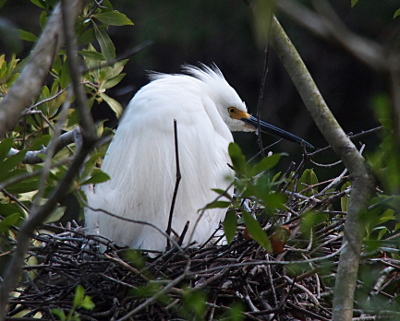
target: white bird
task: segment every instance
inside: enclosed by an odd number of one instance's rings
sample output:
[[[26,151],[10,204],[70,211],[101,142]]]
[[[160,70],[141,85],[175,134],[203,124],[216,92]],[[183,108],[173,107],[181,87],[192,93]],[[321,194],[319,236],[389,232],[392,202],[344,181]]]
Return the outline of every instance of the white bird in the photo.
[[[193,231],[194,226],[202,208],[218,196],[212,189],[227,189],[233,180],[234,174],[229,165],[228,145],[234,140],[231,131],[257,131],[258,119],[248,114],[246,106],[234,89],[227,82],[221,72],[216,66],[199,68],[187,65],[182,68],[186,74],[151,74],[151,82],[139,90],[130,102],[122,118],[104,159],[102,170],[112,177],[109,181],[96,185],[92,192],[87,192],[89,207],[85,209],[85,219],[88,232],[101,234],[120,245],[138,249],[157,251],[165,250],[167,242],[166,236],[151,226],[124,221],[93,209],[99,208],[125,218],[149,222],[159,227],[162,231],[166,231],[176,180],[176,168],[174,119],[177,123],[178,154],[180,164],[181,180],[177,193],[172,219],[172,230],[180,236],[188,220],[189,226],[183,245],[188,245],[189,239],[199,245],[205,243],[218,227],[225,215],[226,209],[215,208],[206,210]],[[302,139],[267,123],[260,122],[261,130],[307,146],[312,146]],[[228,192],[232,195],[233,187]]]

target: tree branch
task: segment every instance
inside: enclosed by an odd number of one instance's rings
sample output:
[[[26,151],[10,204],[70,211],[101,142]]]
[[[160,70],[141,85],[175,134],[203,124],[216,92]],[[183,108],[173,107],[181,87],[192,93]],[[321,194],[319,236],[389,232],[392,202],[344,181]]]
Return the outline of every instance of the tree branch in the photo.
[[[75,19],[85,0],[66,1],[63,7],[66,11],[61,20],[61,8],[58,4],[55,11],[22,73],[6,97],[1,103],[0,118],[0,137],[4,136],[7,129],[14,125],[23,109],[27,106],[27,102],[36,97],[51,65],[54,55],[58,52],[60,45],[61,28],[64,27],[65,32],[69,27],[67,47],[68,59],[75,97],[77,102],[76,106],[81,117],[80,124],[84,130],[82,134],[83,138],[81,148],[74,158],[71,165],[59,183],[51,193],[47,202],[41,206],[33,205],[29,217],[21,227],[17,240],[17,246],[11,261],[6,270],[0,290],[0,321],[5,320],[9,294],[14,287],[20,276],[24,259],[34,230],[46,219],[69,190],[73,180],[93,147],[98,140],[95,127],[88,110],[80,80],[81,75],[77,69],[71,67],[75,60],[70,58],[76,56],[76,47],[73,32]],[[48,158],[53,155],[49,147]],[[6,122],[8,116],[14,121]],[[22,98],[19,92],[16,91],[23,91]],[[45,65],[38,66],[39,62]],[[45,44],[49,48],[43,47]]]
[[[77,133],[79,136],[79,127],[75,127],[74,130],[65,133],[61,135],[57,138],[54,154],[55,155],[66,146],[75,142],[76,137]],[[45,147],[40,150],[34,151],[28,151],[21,163],[28,164],[35,164],[42,163],[44,158],[39,155],[47,155],[48,151],[48,147]],[[7,157],[17,154],[20,150],[12,148],[8,154]]]
[[[298,53],[277,20],[273,20],[271,32],[271,44],[291,78],[311,115],[321,132],[334,151],[342,160],[349,172],[352,188],[346,222],[345,221],[343,242],[345,246],[340,256],[334,294],[333,320],[339,320],[344,321],[351,320],[353,312],[354,293],[357,277],[363,234],[363,224],[361,217],[367,212],[369,203],[374,187],[374,180],[362,156],[354,145],[344,132],[332,114]]]
[[[65,34],[66,52],[68,57],[67,61],[71,77],[72,85],[75,95],[75,102],[80,118],[80,123],[83,130],[82,133],[84,139],[95,140],[97,139],[96,127],[91,116],[90,111],[87,107],[87,99],[84,88],[81,82],[81,73],[79,68],[80,64],[78,59],[77,48],[77,43],[75,33],[75,8],[71,5],[69,0],[61,0],[63,28]]]
[[[43,84],[47,76],[53,62],[55,55],[59,52],[63,38],[61,12],[61,6],[57,5],[44,30],[22,71],[20,75],[2,101],[0,101],[0,139],[5,137],[6,132],[14,128],[20,116],[24,109],[31,105],[32,101],[39,95]],[[76,17],[81,7],[84,0],[75,0],[71,2],[74,17]]]
[[[20,276],[25,255],[29,247],[31,236],[36,228],[45,220],[58,203],[65,195],[69,190],[72,182],[78,172],[80,167],[84,162],[86,157],[92,149],[92,145],[84,143],[81,149],[75,157],[71,165],[58,185],[52,193],[46,203],[32,212],[27,220],[22,226],[18,235],[17,242],[18,245],[11,261],[4,275],[4,281],[2,284],[0,291],[0,321],[3,321],[5,317],[9,294],[14,287]]]
[[[382,46],[378,43],[360,36],[350,31],[341,21],[336,15],[327,2],[322,0],[312,0],[313,4],[321,14],[318,14],[292,0],[283,0],[274,2],[279,10],[281,10],[300,25],[309,30],[317,36],[327,39],[334,39],[358,59],[374,69],[382,69],[387,70],[390,66],[385,58],[385,52]]]

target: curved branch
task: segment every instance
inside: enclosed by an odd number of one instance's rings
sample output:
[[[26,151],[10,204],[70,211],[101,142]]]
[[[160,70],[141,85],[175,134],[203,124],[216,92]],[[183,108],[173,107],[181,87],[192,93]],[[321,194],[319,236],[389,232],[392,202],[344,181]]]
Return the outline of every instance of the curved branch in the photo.
[[[327,105],[298,53],[277,20],[275,18],[272,23],[271,36],[271,44],[291,78],[311,115],[319,129],[334,151],[342,160],[349,172],[352,188],[347,216],[344,228],[344,235],[343,240],[344,248],[340,256],[334,293],[333,320],[340,320],[344,321],[351,320],[353,312],[354,292],[356,284],[364,228],[361,216],[367,212],[369,203],[374,187],[374,178],[370,173],[363,157],[339,125]]]
[[[77,135],[80,135],[79,131],[79,127],[75,127],[74,130],[65,133],[61,135],[57,138],[54,154],[55,155],[66,146],[75,142]],[[34,151],[28,151],[21,163],[28,164],[35,164],[42,163],[44,160],[43,155],[47,155],[48,147],[45,147],[40,150]],[[14,155],[21,151],[17,150],[19,149],[12,148],[8,154],[7,157]]]

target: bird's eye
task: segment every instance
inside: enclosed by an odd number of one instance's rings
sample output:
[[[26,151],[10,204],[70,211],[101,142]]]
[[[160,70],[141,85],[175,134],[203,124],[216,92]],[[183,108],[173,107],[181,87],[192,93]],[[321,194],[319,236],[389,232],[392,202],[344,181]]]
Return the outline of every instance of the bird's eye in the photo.
[[[229,114],[232,115],[236,113],[236,108],[233,107],[229,107],[228,110]]]

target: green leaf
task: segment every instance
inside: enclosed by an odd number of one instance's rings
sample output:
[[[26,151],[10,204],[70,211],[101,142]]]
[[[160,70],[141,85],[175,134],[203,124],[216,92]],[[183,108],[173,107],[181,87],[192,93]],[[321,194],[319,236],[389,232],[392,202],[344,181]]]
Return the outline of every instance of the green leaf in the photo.
[[[77,42],[78,46],[81,46],[86,45],[96,40],[95,31],[92,27],[84,32],[79,36],[78,37]]]
[[[78,285],[75,290],[75,294],[73,302],[73,309],[80,306],[80,304],[84,297],[85,293],[85,289],[80,285]]]
[[[384,226],[380,226],[373,229],[375,230],[372,231],[376,232],[379,231],[379,232],[376,238],[377,240],[381,240],[384,235],[388,232],[389,232],[388,228]]]
[[[60,308],[56,308],[58,309],[51,309],[51,313],[57,316],[60,320],[60,321],[64,321],[66,320],[66,316],[64,312],[65,311]]]
[[[230,206],[231,202],[229,201],[215,201],[213,202],[212,202],[208,204],[207,204],[206,208],[208,209],[217,208],[226,208]]]
[[[89,50],[83,50],[79,52],[85,59],[95,60],[96,61],[100,61],[98,62],[104,61],[104,57],[103,54],[100,53],[95,51]]]
[[[120,26],[129,25],[133,25],[133,22],[124,14],[120,13],[117,11],[112,11],[114,12],[110,12],[100,13],[93,16],[94,17],[100,21],[104,23],[109,25]]]
[[[46,24],[48,19],[48,15],[45,9],[44,11],[42,11],[39,18],[39,22],[42,29],[44,28]]]
[[[92,173],[91,177],[82,183],[81,184],[81,185],[94,184],[101,183],[106,181],[110,179],[110,176],[104,172],[99,169],[95,168]]]
[[[227,311],[226,313],[228,317],[226,318],[227,320],[236,321],[243,321],[244,319],[243,312],[244,308],[242,304],[239,302],[235,302]]]
[[[254,176],[264,171],[266,171],[274,167],[279,161],[283,154],[273,154],[273,155],[263,158],[262,160],[255,165],[253,167],[251,171],[250,176]]]
[[[114,99],[110,97],[104,93],[100,93],[101,98],[105,99],[104,100],[115,113],[117,118],[120,118],[123,112],[123,109],[120,103]]]
[[[314,185],[315,185],[319,182],[317,177],[315,173],[312,169],[306,169],[303,173],[301,177],[298,182],[297,188],[297,192],[300,192],[307,188],[307,191],[303,194],[306,196],[311,196],[317,192],[312,188],[307,187],[311,186],[310,187]]]
[[[104,156],[104,153],[96,152],[98,153],[93,153],[90,157],[85,163],[84,168],[81,174],[80,175],[80,180],[82,180],[83,181],[85,179],[94,171],[95,167],[96,164],[99,158]]]
[[[349,198],[348,196],[344,196],[340,198],[341,204],[341,209],[343,212],[347,212],[349,203]],[[352,184],[350,182],[346,182],[342,187],[341,190],[342,192]]]
[[[1,164],[1,170],[0,177],[3,177],[4,173],[5,174],[16,167],[20,165],[27,152],[26,150],[22,151],[21,151],[16,154],[11,156],[2,163]]]
[[[34,191],[38,188],[39,180],[38,176],[33,178],[30,178],[9,186],[7,187],[7,191],[12,194],[20,194],[29,192]],[[17,174],[15,170],[12,174]]]
[[[115,77],[107,80],[103,82],[100,86],[100,89],[108,89],[113,87],[119,83],[125,76],[125,74],[120,74]]]
[[[242,152],[242,151],[238,145],[234,143],[230,143],[228,149],[229,154],[232,161],[232,164],[235,171],[239,176],[247,174],[246,173],[246,161],[245,157]]]
[[[391,220],[395,221],[396,219],[395,215],[395,211],[392,209],[387,209],[380,215],[379,219],[379,223],[382,224],[387,222]]]
[[[113,11],[113,7],[110,1],[108,0],[105,0],[104,2],[103,0],[101,4],[102,12],[108,12]]]
[[[216,189],[211,189],[215,192],[220,195],[222,195],[232,201],[232,197],[227,193],[228,192],[222,189],[214,188]]]
[[[70,72],[69,67],[67,61],[64,61],[60,71],[60,76],[59,81],[61,88],[66,88],[69,84],[71,81]]]
[[[393,19],[397,18],[400,14],[400,9],[397,9],[394,14],[393,17]]]
[[[25,214],[24,210],[15,203],[8,204],[4,204],[0,203],[0,210],[1,216],[6,217],[18,212],[19,213],[21,218],[22,218],[26,215]]]
[[[37,138],[30,147],[30,150],[34,151],[36,150],[40,150],[45,146],[49,145],[52,135],[44,135],[42,136]]]
[[[128,61],[127,59],[123,59],[125,60],[118,61],[114,63],[113,64],[113,65],[106,68],[101,71],[105,73],[102,74],[102,79],[104,80],[108,80],[113,78],[119,75],[123,71],[124,67]]]
[[[20,213],[14,213],[4,218],[0,223],[0,232],[5,233],[7,233],[9,230],[11,226],[17,226],[18,223],[20,219]]]
[[[124,259],[126,260],[138,269],[143,270],[147,273],[146,268],[145,270],[146,265],[146,258],[147,258],[143,253],[138,250],[132,249],[127,249],[122,252]]]
[[[276,210],[276,209],[283,210],[285,209],[284,205],[287,200],[287,196],[278,192],[274,192],[276,193],[263,193],[265,194],[259,197],[259,198],[263,200],[264,204],[270,213],[271,212],[272,212]]]
[[[243,211],[242,215],[248,232],[251,236],[253,240],[254,240],[259,244],[266,250],[269,252],[272,252],[272,249],[270,241],[268,237],[261,227],[257,220],[250,214],[248,212],[244,211]]]
[[[7,155],[11,149],[14,140],[13,137],[9,137],[0,142],[0,162],[4,160],[7,156]]]
[[[19,38],[22,40],[32,42],[36,42],[38,38],[37,36],[30,32],[20,29],[19,32]]]
[[[351,7],[353,7],[357,4],[358,0],[351,0]]]
[[[137,297],[144,298],[148,297],[149,298],[160,291],[161,289],[162,281],[153,280],[143,285],[145,286],[135,288],[131,290],[132,295]]]
[[[190,290],[188,291],[184,291],[183,295],[184,303],[184,308],[186,311],[190,311],[191,315],[193,313],[197,316],[196,320],[203,320],[204,318],[204,314],[206,307],[206,296],[204,292],[202,291],[194,291]]]
[[[95,305],[91,299],[87,294],[83,299],[80,305],[83,308],[87,310],[92,310],[94,309]]]
[[[282,174],[283,173],[279,172],[277,173],[272,177],[271,182],[272,183],[280,183],[284,180],[278,181],[278,180]],[[290,189],[289,187],[288,190]]]
[[[65,213],[66,207],[64,206],[60,206],[56,208],[51,212],[51,213],[44,221],[43,223],[45,224],[49,223],[58,222],[62,217]]]
[[[93,24],[96,38],[99,43],[101,50],[102,53],[107,61],[111,61],[115,59],[116,55],[116,52],[115,47],[112,41],[106,32],[101,28],[99,28],[95,23]]]
[[[237,229],[237,220],[236,213],[234,209],[230,209],[227,213],[225,219],[223,223],[226,239],[228,243],[229,244],[230,244],[234,237],[236,233]]]
[[[33,4],[43,9],[46,9],[46,4],[44,0],[30,0]]]

